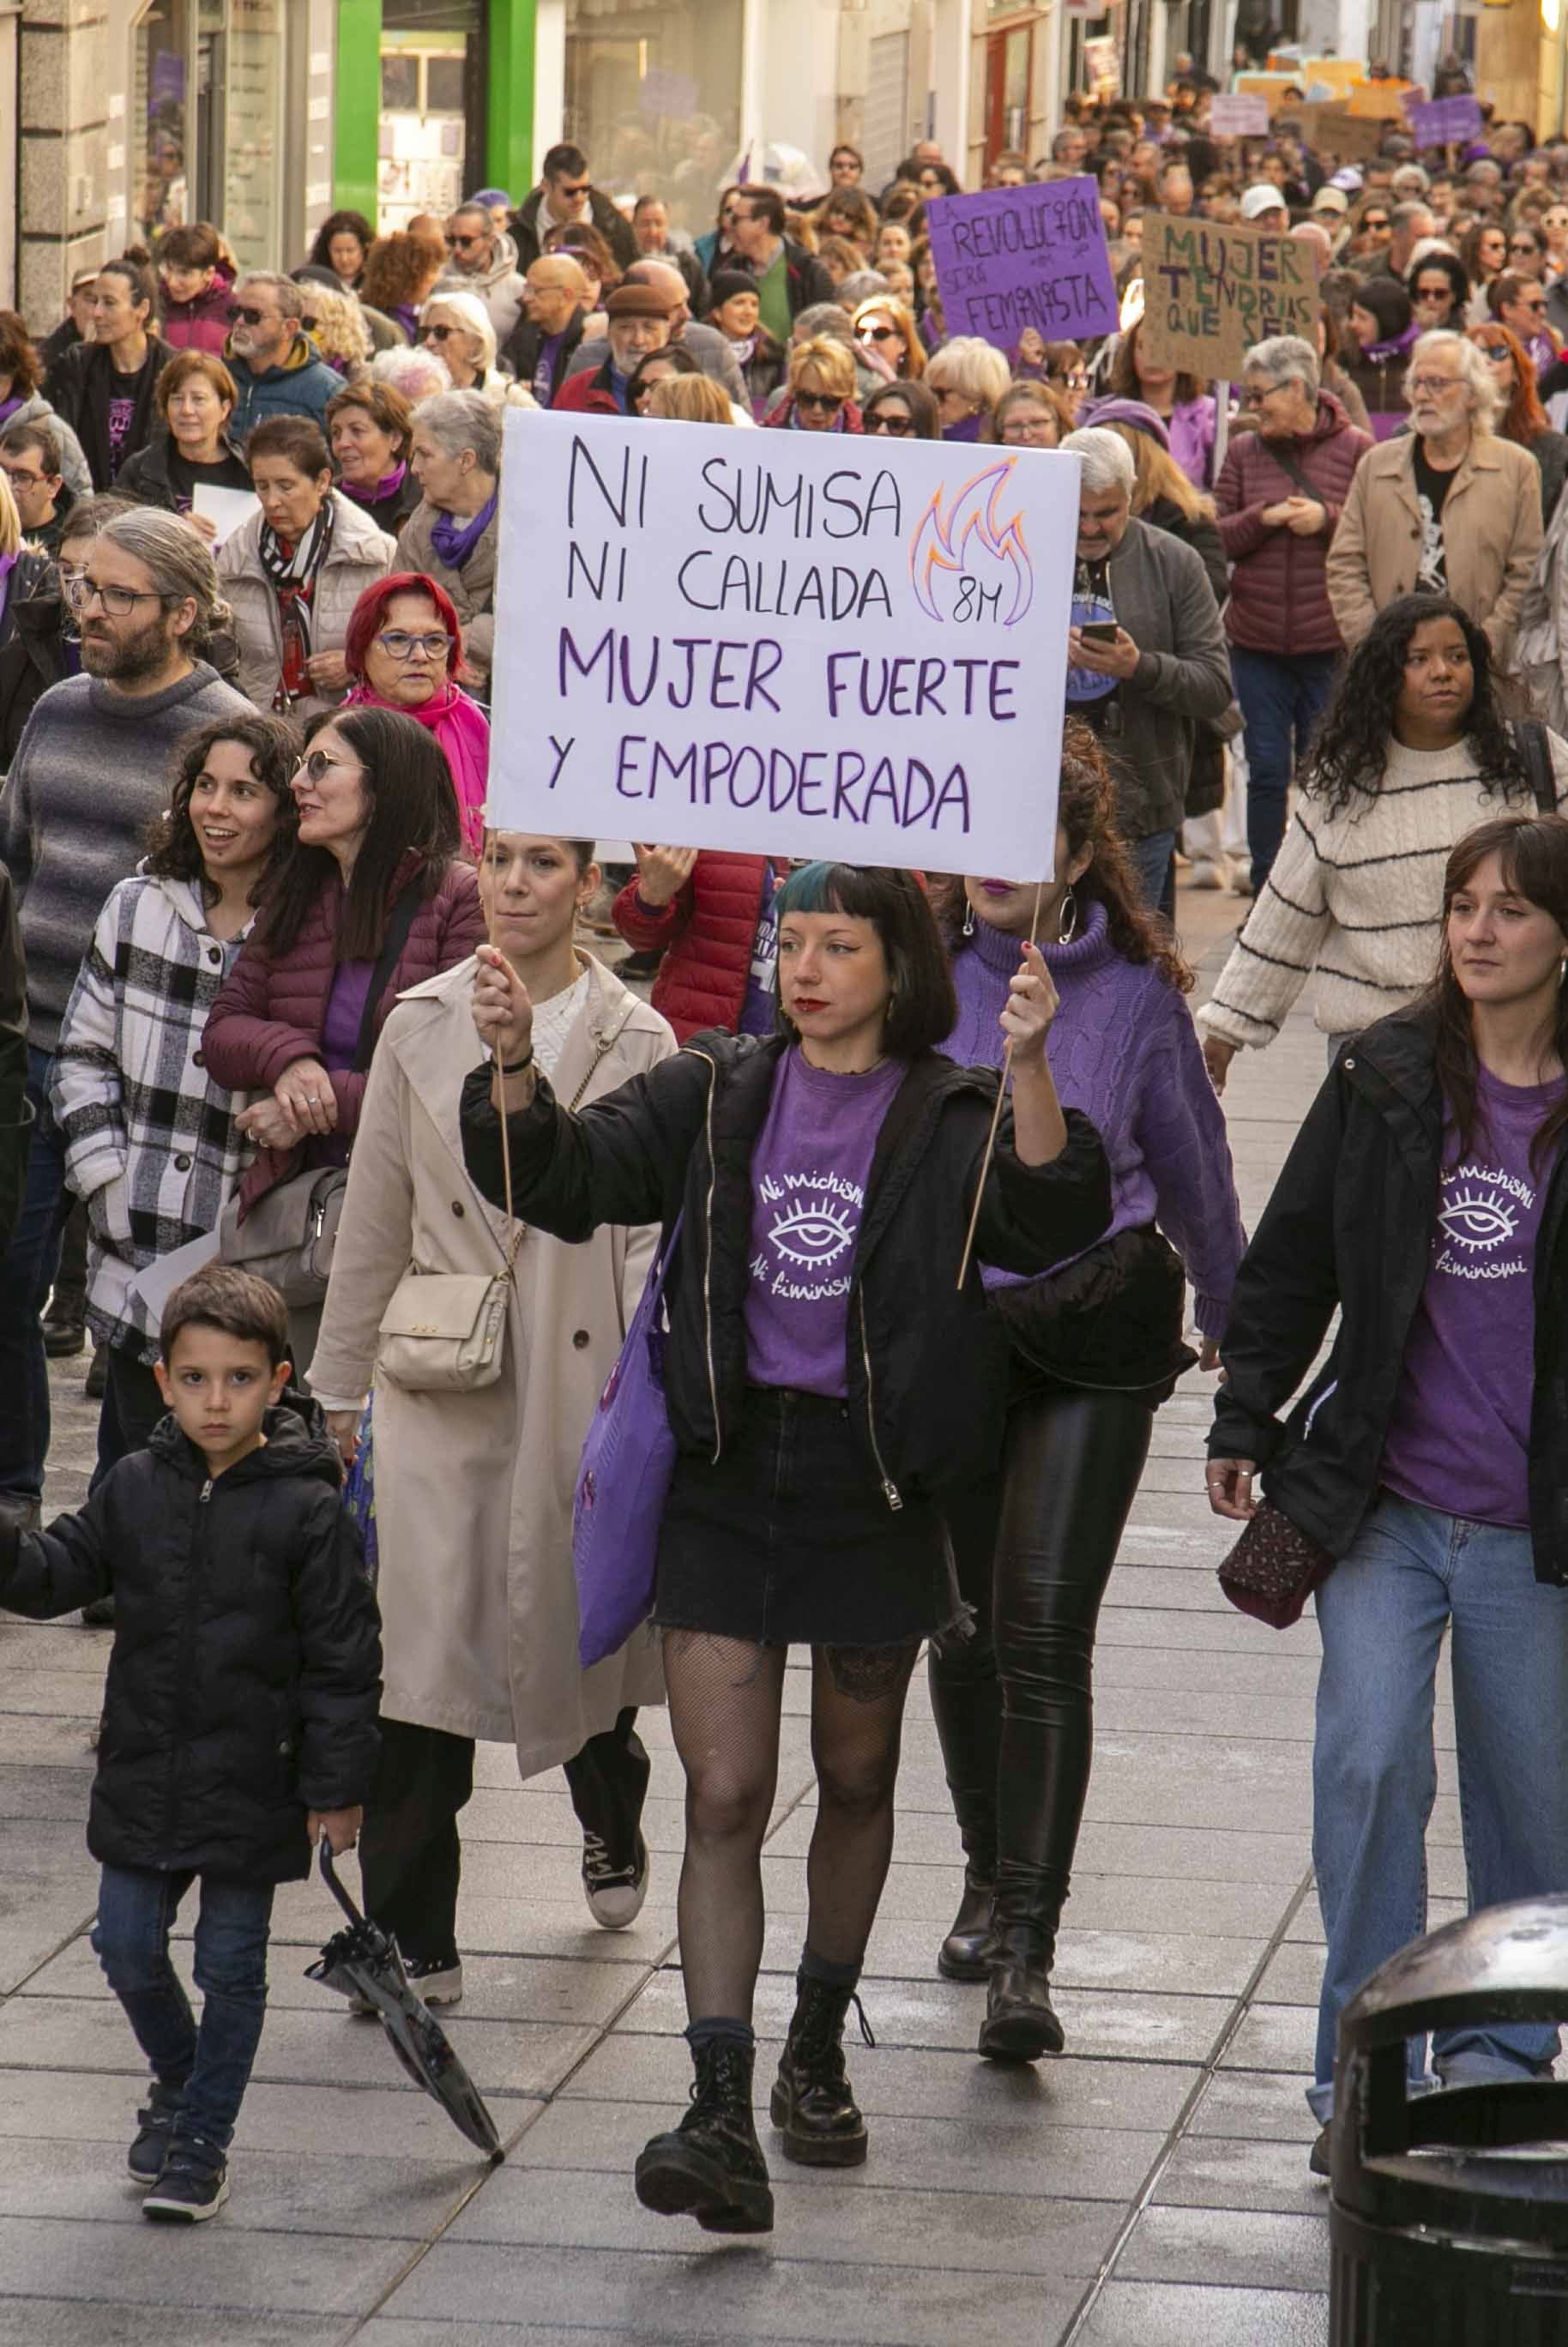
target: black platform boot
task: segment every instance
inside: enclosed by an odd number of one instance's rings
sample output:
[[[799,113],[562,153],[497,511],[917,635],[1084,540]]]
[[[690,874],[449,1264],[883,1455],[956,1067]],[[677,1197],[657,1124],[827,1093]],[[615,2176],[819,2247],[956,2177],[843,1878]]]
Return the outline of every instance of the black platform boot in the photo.
[[[852,1985],[833,1985],[803,1971],[797,1972],[797,2001],[770,2099],[772,2124],[782,2132],[784,2156],[800,2164],[838,2167],[863,2164],[867,2154],[867,2132],[847,2079],[842,2036],[849,2004],[855,2003],[865,2044],[876,2044],[858,1998]]]
[[[1050,2002],[1050,1971],[1054,1956],[1054,1934],[1035,1924],[999,1923],[992,1954],[986,2017],[979,2033],[978,2050],[981,2055],[999,2060],[1030,2061],[1064,2050],[1064,2031]]]
[[[753,2234],[773,2229],[774,2206],[767,2168],[755,2130],[752,2105],[754,2046],[728,2037],[698,2041],[692,2048],[696,2073],[690,2108],[677,2128],[652,2137],[638,2158],[634,2174],[637,2197],[643,2206],[661,2215],[691,2214],[705,2230]]]

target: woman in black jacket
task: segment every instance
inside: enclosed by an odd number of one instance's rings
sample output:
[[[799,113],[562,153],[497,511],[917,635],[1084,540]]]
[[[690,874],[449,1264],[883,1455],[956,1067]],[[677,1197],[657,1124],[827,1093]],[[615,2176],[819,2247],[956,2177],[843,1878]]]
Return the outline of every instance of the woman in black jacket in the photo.
[[[158,426],[154,390],[162,369],[176,354],[151,329],[159,288],[150,269],[138,261],[121,259],[109,261],[97,273],[91,302],[96,339],[73,345],[50,367],[45,395],[57,415],[75,432],[84,450],[96,491],[110,490],[125,461],[147,445]]]
[[[1450,854],[1439,974],[1425,998],[1345,1046],[1305,1123],[1236,1279],[1206,1479],[1212,1506],[1222,1516],[1250,1518],[1259,1471],[1267,1504],[1336,1562],[1315,1599],[1323,1649],[1314,1760],[1314,1858],[1327,1944],[1311,2106],[1323,2126],[1311,2166],[1327,2174],[1336,2030],[1342,2007],[1379,1964],[1426,1930],[1424,1836],[1436,1789],[1432,1737],[1434,1679],[1444,1627],[1450,1627],[1461,1825],[1471,1906],[1560,1892],[1568,1882],[1568,1772],[1562,1764],[1568,1680],[1568,1195],[1561,1144],[1568,1118],[1568,820],[1506,816],[1472,829]],[[1432,2063],[1444,2085],[1548,2075],[1559,2044],[1556,2027],[1532,2024],[1435,2033]],[[1278,1416],[1314,1359],[1337,1308],[1342,1319],[1330,1358],[1283,1425]],[[1425,2048],[1411,2041],[1410,2078],[1422,2076]]]
[[[474,1018],[497,1064],[470,1075],[461,1104],[466,1162],[482,1193],[505,1204],[498,1106],[505,1104],[517,1211],[560,1238],[580,1241],[603,1222],[682,1222],[667,1301],[666,1398],[679,1457],[660,1526],[656,1602],[675,1739],[689,1782],[680,1916],[697,2093],[681,2128],[652,2139],[637,2164],[638,2197],[660,2213],[693,2213],[709,2230],[768,2230],[773,2200],[751,2116],[752,2004],[764,1928],[759,1853],[774,1796],[784,1667],[792,1641],[814,1647],[813,1737],[819,1795],[797,2001],[771,2104],[787,2157],[815,2165],[859,2164],[867,2140],[845,2076],[840,2039],[890,1856],[903,1700],[920,1639],[951,1626],[958,1613],[941,1511],[943,1498],[993,1463],[1000,1434],[1006,1362],[979,1279],[979,1260],[1034,1273],[1091,1242],[1109,1221],[1108,1171],[1094,1128],[1061,1112],[1044,1051],[1056,994],[1037,948],[1021,953],[1000,1020],[1014,1044],[1012,1105],[982,1189],[975,1259],[957,1278],[995,1099],[994,1079],[938,1057],[957,1007],[936,920],[912,875],[816,864],[793,875],[779,897],[778,986],[782,1031],[764,1040],[711,1032],[580,1115],[567,1114],[532,1069],[532,1006],[500,957],[482,948]]]

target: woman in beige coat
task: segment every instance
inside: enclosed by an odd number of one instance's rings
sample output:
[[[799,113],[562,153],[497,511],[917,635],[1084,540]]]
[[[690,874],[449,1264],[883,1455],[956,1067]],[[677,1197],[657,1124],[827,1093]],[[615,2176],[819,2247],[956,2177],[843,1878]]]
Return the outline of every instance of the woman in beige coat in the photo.
[[[216,557],[219,577],[233,611],[240,652],[240,687],[257,706],[307,717],[342,702],[350,683],[343,650],[351,615],[362,591],[389,573],[397,551],[395,540],[379,528],[362,507],[333,487],[332,460],[319,426],[304,416],[282,415],[255,426],[245,451],[261,508],[226,540]]]
[[[657,1646],[640,1635],[620,1654],[581,1672],[569,1523],[582,1440],[641,1293],[657,1232],[608,1227],[579,1247],[526,1228],[518,1238],[468,1180],[458,1133],[459,1092],[474,1058],[471,959],[405,994],[381,1035],[367,1085],[311,1382],[348,1458],[363,1398],[374,1377],[374,1462],[385,1670],[381,1771],[361,1844],[367,1910],[395,1936],[426,2000],[450,2001],[462,1993],[455,1922],[461,1853],[456,1818],[472,1789],[474,1739],[513,1742],[524,1778],[563,1762],[584,1837],[583,1883],[595,1921],[614,1929],[631,1922],[646,1895],[648,1859],[639,1823],[650,1764],[634,1730],[636,1705],[662,1697]],[[537,1056],[564,1101],[594,1101],[673,1053],[667,1022],[571,942],[575,917],[600,881],[589,843],[489,833],[479,883],[495,937],[531,989],[544,989],[534,1036]],[[382,1317],[405,1272],[502,1275],[516,1245],[502,1369],[496,1383],[466,1391],[412,1390],[376,1363]]]

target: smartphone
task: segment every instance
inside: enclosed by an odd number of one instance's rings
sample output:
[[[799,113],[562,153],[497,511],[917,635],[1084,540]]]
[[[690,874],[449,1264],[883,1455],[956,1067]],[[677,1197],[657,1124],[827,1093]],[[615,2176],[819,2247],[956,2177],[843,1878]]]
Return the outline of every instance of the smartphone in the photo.
[[[1113,643],[1119,632],[1117,622],[1094,621],[1084,623],[1078,631],[1085,641],[1099,643]]]

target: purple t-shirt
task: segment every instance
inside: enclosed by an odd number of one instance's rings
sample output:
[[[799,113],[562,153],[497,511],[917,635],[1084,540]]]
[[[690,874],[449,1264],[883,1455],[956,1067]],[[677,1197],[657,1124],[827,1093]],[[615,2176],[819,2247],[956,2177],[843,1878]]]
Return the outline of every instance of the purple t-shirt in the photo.
[[[532,388],[537,402],[542,407],[549,407],[552,397],[553,373],[556,358],[564,339],[564,332],[541,338]]]
[[[737,1026],[737,1033],[767,1036],[775,1032],[777,947],[779,922],[777,901],[783,885],[771,861],[764,867],[760,900],[760,914],[750,957],[746,992]]]
[[[886,1060],[864,1075],[835,1075],[809,1065],[797,1045],[782,1055],[769,1110],[752,1156],[751,1278],[745,1307],[749,1377],[753,1383],[841,1398],[846,1393],[845,1325],[851,1273],[870,1170],[883,1119],[907,1072],[903,1061]]]
[[[1568,1079],[1538,1087],[1508,1086],[1481,1068],[1472,1144],[1458,1166],[1443,1174],[1427,1278],[1409,1336],[1382,1463],[1382,1481],[1401,1498],[1470,1520],[1512,1528],[1529,1526],[1528,1452],[1534,1338],[1533,1255],[1551,1163],[1532,1167],[1530,1143],[1563,1096]],[[1444,1161],[1450,1163],[1457,1137],[1451,1117],[1445,1117]]]

